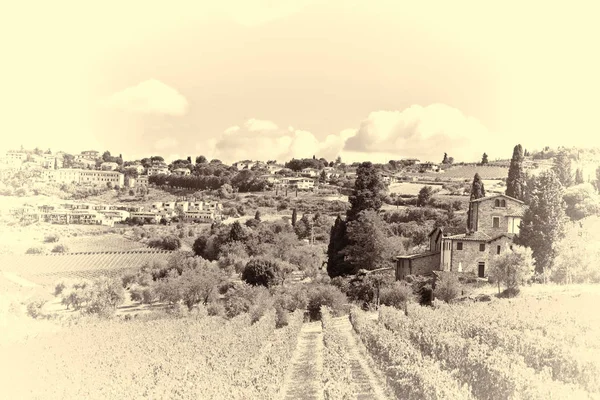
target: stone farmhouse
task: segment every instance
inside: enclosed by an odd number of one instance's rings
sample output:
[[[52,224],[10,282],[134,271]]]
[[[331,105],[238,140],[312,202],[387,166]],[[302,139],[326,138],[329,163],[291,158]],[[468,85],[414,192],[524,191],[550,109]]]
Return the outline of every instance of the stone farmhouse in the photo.
[[[514,236],[519,233],[519,227],[527,206],[521,201],[506,195],[501,194],[482,198],[471,201],[471,225],[466,228],[467,233],[449,236],[444,235],[443,229],[439,228],[434,229],[429,235],[429,251],[419,254],[396,257],[396,279],[403,279],[408,275],[424,275],[429,274],[436,270],[475,274],[482,279],[487,277],[487,268],[492,257],[511,248]]]

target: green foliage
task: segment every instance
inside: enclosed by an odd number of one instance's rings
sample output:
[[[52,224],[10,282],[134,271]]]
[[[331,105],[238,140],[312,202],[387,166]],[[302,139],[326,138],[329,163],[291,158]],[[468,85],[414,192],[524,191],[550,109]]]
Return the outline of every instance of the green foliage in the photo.
[[[451,273],[445,273],[435,282],[434,297],[448,303],[457,297],[461,295],[462,288],[457,276]]]
[[[488,155],[485,153],[483,153],[482,158],[481,164],[484,165],[488,164]]]
[[[383,305],[398,308],[404,308],[407,303],[414,301],[414,296],[413,292],[412,287],[404,282],[399,281],[395,281],[392,285],[381,288],[379,301],[381,305]]]
[[[600,237],[597,232],[600,232],[600,219],[597,215],[582,219],[576,223],[569,224],[566,229],[565,237],[558,242],[556,250],[557,254],[554,266],[551,272],[551,278],[553,282],[566,284],[577,283],[600,283],[600,267],[598,263],[600,259]]]
[[[59,244],[55,246],[54,246],[52,250],[50,250],[54,253],[66,253],[69,251],[68,246],[67,246],[64,244]]]
[[[427,205],[431,199],[433,194],[433,188],[430,186],[425,186],[420,189],[420,190],[417,197],[417,206],[419,207],[423,207]]]
[[[470,200],[471,201],[481,198],[485,197],[485,190],[483,181],[482,181],[480,176],[477,172],[474,176],[473,182],[471,187]],[[471,225],[471,221],[472,207],[470,202],[469,207],[467,214],[467,226],[471,231],[473,228]]]
[[[292,226],[296,227],[295,226],[297,222],[297,211],[295,207],[292,212],[291,222]]]
[[[50,234],[45,237],[44,240],[45,243],[54,243],[59,241],[60,240],[60,236],[57,234]]]
[[[45,251],[43,247],[31,247],[33,248],[29,248],[26,250],[26,254],[44,254]]]
[[[347,227],[347,234],[350,244],[341,252],[346,256],[351,268],[346,273],[354,274],[360,269],[374,270],[374,269],[392,266],[392,253],[398,250],[391,248],[386,224],[376,212],[372,210],[367,210],[360,213],[357,219],[349,223]]]
[[[381,208],[382,202],[382,195],[385,190],[385,185],[381,179],[379,172],[371,162],[363,162],[357,169],[357,174],[354,189],[348,199],[352,207],[347,211],[347,221],[351,221],[357,218],[359,213],[364,210],[372,210],[377,211]]]
[[[335,221],[331,229],[327,253],[328,257],[327,268],[328,275],[332,278],[342,275],[347,275],[351,267],[345,259],[344,250],[349,243],[349,240],[346,232],[347,230],[347,226],[346,221],[342,220],[340,216],[338,216]]]
[[[566,205],[565,213],[572,221],[576,221],[586,217],[598,214],[600,211],[600,199],[591,184],[587,183],[572,186],[566,189],[563,196],[563,199]]]
[[[571,163],[571,159],[569,155],[566,151],[561,151],[556,157],[554,161],[553,171],[556,173],[557,178],[564,188],[569,187],[573,185],[573,180]]]
[[[498,287],[500,287],[500,282],[504,284],[506,288],[514,292],[522,284],[533,276],[534,270],[534,263],[531,249],[524,247],[515,245],[512,250],[508,250],[493,257],[490,263],[489,275],[494,281],[498,282]]]
[[[525,200],[525,177],[523,167],[524,156],[522,147],[519,143],[514,149],[509,169],[507,181],[506,180],[507,188],[505,194],[508,196],[521,200]]]
[[[321,307],[325,306],[329,307],[335,316],[339,316],[344,312],[344,308],[347,302],[346,296],[336,287],[326,284],[315,284],[309,288],[307,295],[308,299],[307,310],[312,321],[313,320],[320,320],[321,316]]]
[[[260,285],[267,287],[277,284],[278,280],[280,265],[274,260],[256,258],[249,261],[244,269],[241,277],[243,281],[253,286]]]
[[[515,239],[516,244],[531,247],[536,264],[536,272],[543,273],[551,268],[556,254],[556,244],[564,235],[564,228],[566,217],[564,212],[563,187],[555,174],[551,171],[544,171],[537,176],[531,189],[529,208],[525,212],[521,225],[519,234]]]
[[[235,241],[244,242],[247,236],[246,233],[243,228],[239,221],[236,221],[232,224],[231,229],[229,235],[228,241],[231,242]]]
[[[148,245],[150,247],[170,251],[178,250],[181,246],[181,242],[179,238],[174,236],[166,236],[162,238],[157,238],[149,240]]]

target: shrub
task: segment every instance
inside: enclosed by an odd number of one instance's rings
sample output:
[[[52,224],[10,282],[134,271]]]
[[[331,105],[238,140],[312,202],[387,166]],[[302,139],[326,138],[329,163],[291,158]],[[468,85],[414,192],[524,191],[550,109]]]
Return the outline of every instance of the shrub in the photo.
[[[397,281],[391,286],[382,288],[380,294],[380,304],[393,307],[400,308],[404,306],[407,303],[413,300],[414,298],[413,292],[411,286],[403,282]]]
[[[53,253],[64,253],[68,252],[68,248],[66,245],[62,244],[59,244],[55,246],[54,247],[52,250]]]
[[[55,287],[54,294],[54,296],[58,296],[62,294],[64,290],[67,286],[66,283],[61,281],[62,282],[57,283]]]
[[[245,283],[236,285],[225,294],[225,310],[227,317],[232,318],[243,313],[250,313],[253,321],[258,320],[263,313],[273,305],[271,297],[267,289],[261,286],[252,286]]]
[[[308,299],[307,309],[311,320],[320,320],[321,316],[320,310],[322,305],[328,306],[336,316],[342,315],[344,311],[344,307],[347,303],[347,297],[336,287],[331,285],[319,284],[320,285],[315,285],[310,288],[307,293]]]
[[[86,313],[104,315],[109,315],[113,313],[118,305],[122,304],[125,299],[125,293],[123,287],[117,280],[102,277],[97,279],[89,286],[84,289],[87,293],[87,303],[84,309]]]
[[[61,237],[57,234],[49,234],[51,235],[47,235],[44,239],[44,242],[49,243],[51,243],[58,242],[60,238]]]
[[[38,318],[38,317],[43,315],[42,311],[42,307],[45,305],[46,301],[42,299],[37,299],[30,301],[27,305],[27,313],[30,317],[34,318]]]
[[[253,259],[248,262],[242,273],[242,280],[254,286],[260,285],[268,287],[276,283],[278,266],[276,262],[269,260],[256,258],[258,259]]]
[[[288,319],[288,311],[280,306],[276,306],[275,308],[276,314],[276,328],[281,328],[287,326],[289,322]]]
[[[453,274],[448,273],[442,275],[435,284],[435,288],[433,293],[435,297],[448,303],[457,297],[461,295],[462,289],[461,285],[457,276]]]
[[[26,250],[26,254],[42,254],[44,253],[44,249],[41,247],[34,247]]]
[[[167,236],[163,238],[152,239],[147,243],[151,247],[169,251],[177,250],[181,247],[181,243],[180,239],[174,236]]]
[[[215,316],[224,317],[226,313],[224,305],[220,302],[216,301],[213,301],[206,306],[206,309],[209,316]]]
[[[293,286],[283,287],[279,286],[276,290],[272,292],[275,299],[275,306],[285,309],[289,312],[293,312],[297,310],[302,310],[306,309],[308,302],[307,293],[304,285],[294,285]]]

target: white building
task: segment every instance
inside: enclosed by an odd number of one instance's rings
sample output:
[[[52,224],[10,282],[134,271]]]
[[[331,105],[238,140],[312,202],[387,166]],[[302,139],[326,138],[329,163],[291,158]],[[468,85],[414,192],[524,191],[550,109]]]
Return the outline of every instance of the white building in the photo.
[[[118,172],[114,171],[82,170],[84,169],[49,169],[42,171],[42,179],[47,182],[51,182],[67,184],[73,183],[80,184],[103,184],[105,185],[110,182],[114,185],[118,185],[122,187],[124,184],[124,175]]]
[[[177,168],[172,171],[172,174],[180,176],[189,176],[191,172],[188,168]]]
[[[149,168],[148,169],[148,176],[163,174],[169,174],[169,171],[167,167],[166,166],[158,165],[154,165]]]
[[[116,162],[102,162],[100,166],[101,170],[108,171],[112,171],[116,170],[119,166]]]

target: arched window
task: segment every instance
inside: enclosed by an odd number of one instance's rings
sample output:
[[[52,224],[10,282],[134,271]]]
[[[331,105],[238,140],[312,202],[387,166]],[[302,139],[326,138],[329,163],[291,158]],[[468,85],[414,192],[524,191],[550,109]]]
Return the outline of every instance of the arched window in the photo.
[[[506,202],[503,198],[501,201],[501,207],[506,207]]]
[[[500,202],[497,198],[495,201],[495,207],[499,207],[500,206]]]

